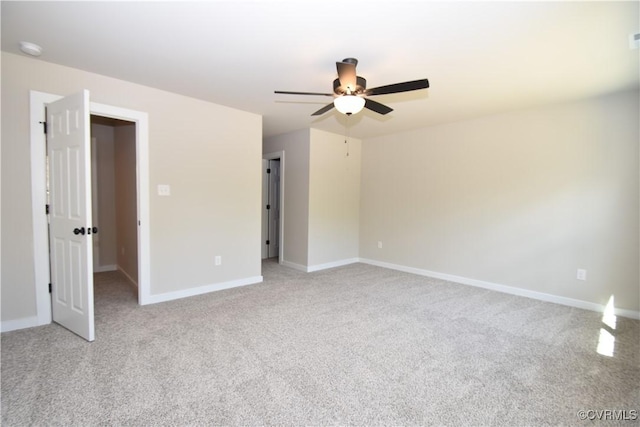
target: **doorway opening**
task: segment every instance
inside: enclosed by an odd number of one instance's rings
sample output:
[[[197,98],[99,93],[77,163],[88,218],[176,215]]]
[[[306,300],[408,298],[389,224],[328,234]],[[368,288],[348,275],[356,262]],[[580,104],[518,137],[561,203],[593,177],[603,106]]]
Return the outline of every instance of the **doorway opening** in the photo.
[[[266,164],[266,172],[263,178],[263,184],[264,188],[263,193],[266,189],[265,219],[266,223],[265,238],[263,246],[263,258],[273,258],[279,256],[279,228],[280,206],[280,159],[273,159],[265,160]]]
[[[262,199],[263,203],[262,214],[262,259],[277,259],[278,263],[283,263],[284,243],[284,151],[263,155],[262,166]]]
[[[99,233],[93,235],[93,274],[111,271],[120,271],[137,290],[138,280],[137,203],[138,198],[136,182],[136,123],[130,121],[91,114],[92,209],[92,223],[98,225]]]
[[[21,326],[28,327],[44,325],[52,323],[52,299],[49,291],[50,275],[49,267],[50,261],[49,247],[48,217],[45,213],[44,207],[47,203],[46,162],[46,142],[42,124],[46,121],[45,111],[48,104],[60,100],[63,96],[34,91],[30,91],[30,128],[32,195],[33,252],[35,271],[36,316]],[[147,113],[114,106],[90,102],[90,114],[101,117],[124,120],[135,124],[135,158],[136,165],[134,182],[128,184],[135,189],[137,215],[136,230],[132,233],[137,236],[137,261],[138,305],[150,304],[150,223],[149,200],[149,126]]]

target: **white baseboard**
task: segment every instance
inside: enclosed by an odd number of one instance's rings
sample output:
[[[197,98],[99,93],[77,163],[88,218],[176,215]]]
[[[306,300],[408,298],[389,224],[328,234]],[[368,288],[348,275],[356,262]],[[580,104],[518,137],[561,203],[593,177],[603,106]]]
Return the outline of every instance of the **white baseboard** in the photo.
[[[93,272],[96,273],[105,272],[114,271],[118,270],[118,266],[114,264],[114,265],[94,266]]]
[[[442,273],[374,260],[364,258],[360,258],[360,262],[381,267],[429,277],[436,278],[453,282],[487,289],[505,293],[563,305],[578,308],[599,312],[604,312],[605,306],[600,304],[576,299],[559,296],[535,291],[478,280],[469,278]],[[640,319],[640,311],[615,308],[615,314],[619,316],[635,319]]]
[[[300,271],[304,272],[308,272],[306,266],[288,261],[284,260],[281,263],[281,265]]]
[[[135,280],[123,269],[119,266],[117,266],[117,270],[122,273],[133,286],[134,286],[137,290],[138,286],[137,280]]]
[[[327,263],[308,266],[306,270],[307,272],[311,272],[318,271],[326,269],[338,267],[355,263],[360,262],[360,258],[352,258],[350,259],[346,259]]]
[[[38,321],[38,316],[32,316],[30,317],[12,320],[4,321],[1,322],[0,329],[1,332],[7,332],[22,329],[34,327],[41,326]]]
[[[255,276],[246,278],[198,287],[172,292],[154,295],[150,295],[145,304],[151,304],[170,301],[193,296],[200,295],[216,291],[259,283],[263,282],[263,276]]]
[[[281,265],[300,271],[305,272],[312,272],[338,267],[355,263],[360,262],[360,258],[351,258],[349,259],[340,260],[327,263],[308,266],[290,262],[285,260],[282,261]]]
[[[614,314],[618,316],[629,318],[633,319],[640,320],[640,311],[638,311],[623,309],[615,308],[614,306]],[[597,311],[601,312],[605,310],[605,306],[599,306],[603,308],[602,309]]]

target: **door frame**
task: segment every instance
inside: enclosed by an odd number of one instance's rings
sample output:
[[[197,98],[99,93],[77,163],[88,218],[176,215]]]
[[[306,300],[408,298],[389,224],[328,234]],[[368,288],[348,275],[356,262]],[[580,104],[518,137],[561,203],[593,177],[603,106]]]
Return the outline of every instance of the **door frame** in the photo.
[[[48,229],[48,220],[45,212],[46,198],[46,139],[42,124],[46,119],[45,108],[47,104],[62,98],[62,96],[30,90],[30,134],[32,209],[34,274],[37,326],[52,323],[51,295],[48,288],[50,281]],[[138,223],[138,304],[143,305],[148,304],[150,299],[150,226],[149,203],[149,130],[147,113],[98,103],[90,102],[90,114],[129,121],[136,124],[137,199]]]
[[[284,260],[284,223],[285,179],[285,152],[282,151],[263,154],[262,159],[265,160],[269,160],[280,159],[280,201],[279,205],[280,210],[279,225],[279,247],[278,260],[279,264],[282,264]],[[264,209],[263,205],[262,209]],[[262,230],[261,235],[262,237]]]

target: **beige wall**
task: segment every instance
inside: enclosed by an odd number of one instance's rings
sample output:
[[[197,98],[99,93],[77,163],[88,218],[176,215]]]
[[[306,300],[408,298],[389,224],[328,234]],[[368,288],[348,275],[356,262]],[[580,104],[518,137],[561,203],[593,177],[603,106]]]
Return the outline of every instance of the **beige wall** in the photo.
[[[369,139],[363,142],[360,237],[360,255],[364,258],[606,305],[610,296],[615,295],[615,307],[637,311],[639,307],[639,105],[639,93],[635,91],[567,104],[510,113]],[[576,281],[577,268],[587,269],[587,281]],[[383,241],[383,249],[377,249],[377,241]]]
[[[29,93],[12,94],[12,88],[8,86],[9,78],[6,70],[8,66],[5,54],[2,52],[1,109],[1,149],[2,153],[1,178],[1,217],[2,229],[0,233],[1,248],[0,291],[1,302],[0,313],[2,320],[13,319],[36,316],[36,300],[34,284],[33,247],[31,196],[30,158],[28,137],[16,138],[12,136],[30,132],[27,121],[29,112]],[[18,102],[10,102],[14,97],[19,97]],[[23,116],[20,121],[17,115]]]
[[[309,247],[308,266],[317,266],[357,258],[359,253],[359,221],[360,185],[361,141],[351,137],[346,145],[344,136],[315,129],[310,129],[309,225]]]
[[[307,129],[265,139],[263,146],[263,154],[285,151],[284,196],[284,264],[300,269],[311,270],[358,259],[361,141],[351,138],[349,145],[345,144],[345,136],[314,129]]]
[[[61,95],[76,93],[83,89],[91,90],[91,101],[149,113],[150,248],[151,295],[183,291],[202,286],[260,277],[261,116],[95,74],[3,52],[2,57],[2,237],[2,260],[1,285],[3,321],[31,317],[36,314],[31,213],[30,153],[29,148],[29,91],[34,90]],[[158,184],[171,184],[171,197],[159,197],[155,189]],[[216,255],[222,256],[223,265],[215,267],[213,260]]]
[[[341,137],[310,128],[264,141],[264,152],[286,151],[285,202],[285,260],[303,266],[326,264],[354,256],[602,304],[613,294],[618,308],[639,310],[639,214],[638,91],[543,108],[509,113],[370,139],[350,145],[352,159],[341,158]],[[2,52],[2,191],[1,288],[3,321],[35,316],[35,305],[29,138],[29,89],[63,95],[89,88],[93,101],[149,113],[150,126],[151,294],[155,295],[260,275],[260,198],[261,118],[256,115],[86,72]],[[160,197],[155,193],[157,184],[171,184],[171,197]],[[575,280],[576,268],[587,269],[587,282]],[[361,186],[358,182],[356,155],[361,147]],[[223,263],[218,268],[213,265],[214,255],[222,255]],[[359,209],[351,202],[361,198]]]
[[[284,206],[283,243],[283,263],[290,263],[300,266],[307,266],[308,254],[308,239],[309,229],[308,225],[309,209],[309,170],[310,130],[307,129],[269,138],[264,140],[262,149],[264,154],[285,151],[284,168]]]

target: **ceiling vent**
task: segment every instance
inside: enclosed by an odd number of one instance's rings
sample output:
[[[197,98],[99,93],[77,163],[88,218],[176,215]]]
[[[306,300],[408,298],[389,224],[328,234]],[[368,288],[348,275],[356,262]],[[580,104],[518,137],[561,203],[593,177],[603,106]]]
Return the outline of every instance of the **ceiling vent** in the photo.
[[[639,49],[640,47],[640,33],[629,34],[629,43],[630,49]]]

